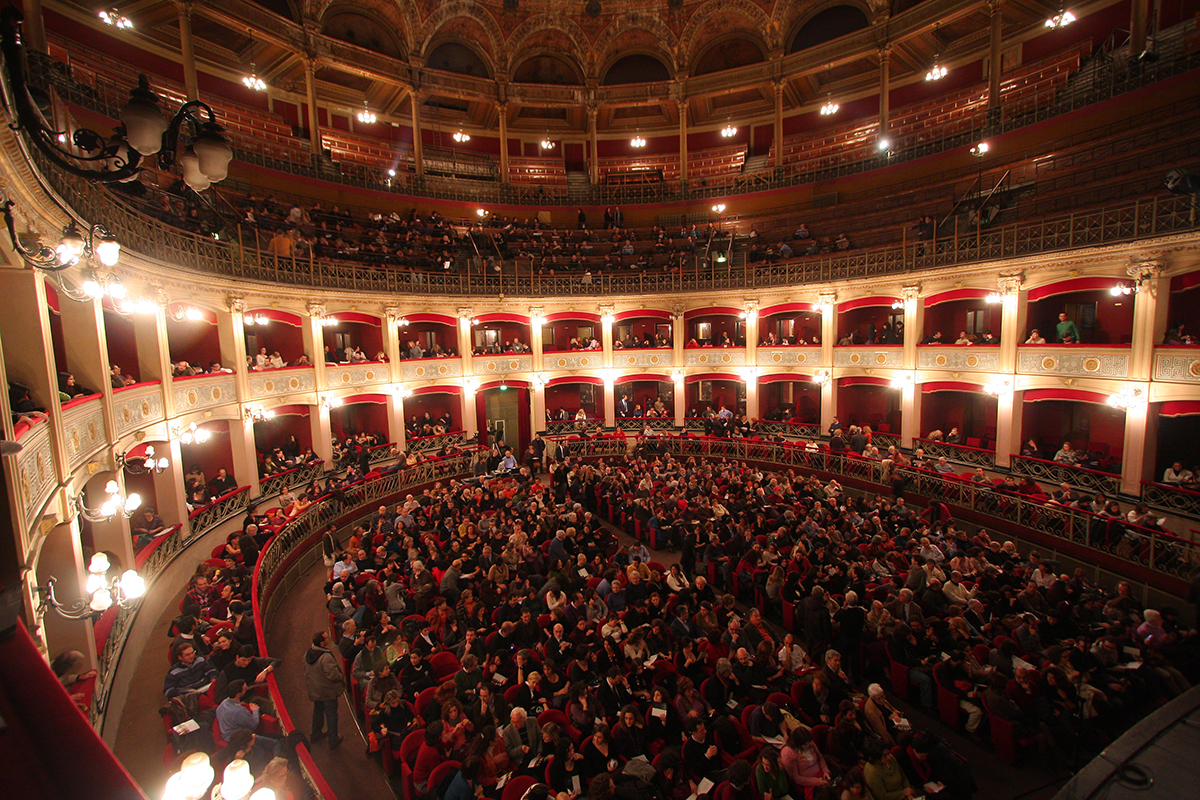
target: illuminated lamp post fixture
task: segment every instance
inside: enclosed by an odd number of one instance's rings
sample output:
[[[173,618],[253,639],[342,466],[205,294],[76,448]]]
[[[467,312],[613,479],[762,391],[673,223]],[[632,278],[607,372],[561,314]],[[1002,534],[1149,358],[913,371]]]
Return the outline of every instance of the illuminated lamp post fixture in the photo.
[[[985,141],[975,145],[970,149],[970,153],[974,156],[981,158],[989,152],[990,148],[989,144]]]
[[[1059,12],[1046,20],[1044,24],[1046,28],[1057,30],[1065,27],[1077,20],[1074,14],[1061,7]]]
[[[885,136],[879,139],[877,143],[877,147],[880,153],[888,154],[890,155],[892,144],[891,140]]]
[[[230,761],[224,770],[221,781],[209,789],[216,775],[208,756],[203,753],[195,753],[184,759],[179,771],[168,779],[162,800],[200,800],[207,795],[213,800],[276,800],[276,791],[265,787],[254,790],[255,779],[249,765],[245,760],[237,759]]]
[[[70,136],[74,151],[59,146],[66,143],[66,134],[51,128],[33,101],[28,87],[20,25],[22,14],[17,8],[10,6],[0,11],[0,43],[11,88],[12,109],[17,119],[14,126],[23,130],[31,143],[58,167],[77,177],[96,182],[128,182],[140,174],[142,157],[157,155],[157,167],[169,171],[179,162],[185,183],[194,190],[200,191],[225,178],[233,153],[211,107],[199,101],[185,102],[169,121],[162,116],[158,98],[150,89],[148,78],[139,76],[139,85],[131,91],[129,101],[119,114],[121,124],[109,138],[87,128],[79,128]],[[181,130],[185,131],[186,147],[183,156],[177,156]]]
[[[133,474],[160,474],[170,467],[170,461],[166,456],[155,459],[155,449],[151,446],[146,446],[145,456],[130,456],[128,452],[116,455],[116,461],[118,468],[122,468],[127,472]]]
[[[262,405],[249,406],[244,411],[244,418],[253,422],[261,422],[270,420],[274,418],[275,414],[274,410],[266,410]]]
[[[203,313],[199,308],[189,305],[184,306],[177,306],[168,312],[169,316],[176,321],[200,321],[204,319]]]
[[[1003,379],[996,382],[985,384],[984,391],[993,396],[997,397],[1006,396],[1012,394],[1014,390],[1011,379]]]
[[[129,19],[120,13],[116,6],[110,9],[98,11],[98,17],[106,24],[115,27],[120,30],[133,29],[133,24]]]
[[[460,144],[468,142],[471,140],[471,136],[465,132],[460,128],[452,137],[455,142]]]
[[[333,409],[341,407],[344,403],[343,398],[327,394],[322,396],[320,402],[322,407],[329,409]]]
[[[46,585],[35,587],[41,600],[35,612],[38,621],[43,618],[48,609],[67,619],[81,620],[106,611],[115,603],[122,607],[128,607],[145,594],[145,580],[135,571],[131,569],[109,579],[108,574],[112,566],[108,556],[102,552],[97,552],[91,558],[88,568],[88,576],[84,587],[87,597],[74,603],[67,604],[58,600],[55,594],[56,578],[48,577]]]
[[[102,265],[111,268],[119,262],[121,246],[115,236],[105,227],[98,223],[92,225],[82,234],[73,220],[63,228],[58,244],[54,248],[41,243],[35,248],[27,248],[20,241],[17,235],[13,201],[7,199],[0,208],[14,249],[28,265],[36,269],[51,272],[61,271],[79,264],[82,260],[97,261]]]
[[[377,120],[376,115],[372,112],[370,110],[365,99],[363,110],[359,111],[356,117],[359,122],[366,124],[374,124]]]
[[[827,383],[831,380],[831,374],[826,370],[820,370],[813,375],[812,382],[818,385],[823,385]]]
[[[408,327],[410,324],[410,320],[406,317],[401,317],[395,319],[394,323],[396,327]]]

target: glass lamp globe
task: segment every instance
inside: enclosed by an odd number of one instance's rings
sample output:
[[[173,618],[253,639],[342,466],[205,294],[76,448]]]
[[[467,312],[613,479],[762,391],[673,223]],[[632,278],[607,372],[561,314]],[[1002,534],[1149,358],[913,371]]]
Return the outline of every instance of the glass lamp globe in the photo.
[[[153,155],[161,149],[163,135],[168,127],[168,122],[163,116],[159,107],[157,97],[150,91],[148,82],[143,76],[139,86],[131,91],[130,99],[120,113],[120,119],[126,130],[126,137],[131,147],[144,156]]]
[[[189,147],[180,158],[179,162],[183,171],[183,181],[191,188],[196,191],[203,191],[211,186],[211,181],[201,170],[199,157],[193,147]]]
[[[228,176],[228,166],[233,156],[231,147],[215,125],[206,125],[191,145],[198,158],[198,168],[212,182],[220,182]]]

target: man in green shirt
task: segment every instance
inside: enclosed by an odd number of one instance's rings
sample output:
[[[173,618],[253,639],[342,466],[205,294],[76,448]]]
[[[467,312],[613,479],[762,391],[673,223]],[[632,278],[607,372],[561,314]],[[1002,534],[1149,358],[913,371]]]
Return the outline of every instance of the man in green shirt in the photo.
[[[1074,321],[1067,318],[1066,312],[1060,312],[1056,329],[1056,341],[1060,343],[1080,343],[1080,333]]]

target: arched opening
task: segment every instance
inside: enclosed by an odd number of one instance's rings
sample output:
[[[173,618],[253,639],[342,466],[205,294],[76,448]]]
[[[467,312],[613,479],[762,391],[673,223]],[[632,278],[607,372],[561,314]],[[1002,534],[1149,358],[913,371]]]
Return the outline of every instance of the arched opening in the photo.
[[[602,85],[620,85],[634,83],[666,81],[671,80],[671,73],[668,67],[656,57],[648,54],[632,54],[620,58],[609,67],[602,80]]]
[[[360,13],[345,11],[329,15],[323,23],[322,32],[331,37],[393,58],[403,58],[403,52],[398,42],[379,21]]]
[[[490,71],[482,58],[470,48],[456,42],[446,42],[437,46],[430,54],[426,61],[426,66],[432,69],[478,77],[490,77]]]
[[[583,82],[579,72],[576,67],[566,60],[552,55],[541,54],[530,57],[517,66],[513,74],[513,81],[517,83],[559,85],[579,85]]]
[[[692,75],[702,75],[740,67],[765,61],[765,56],[760,46],[751,40],[743,38],[727,38],[709,45],[698,58],[692,71]]]
[[[838,38],[868,26],[869,22],[865,13],[859,8],[846,5],[839,5],[819,12],[802,25],[790,42],[787,52],[791,54]]]

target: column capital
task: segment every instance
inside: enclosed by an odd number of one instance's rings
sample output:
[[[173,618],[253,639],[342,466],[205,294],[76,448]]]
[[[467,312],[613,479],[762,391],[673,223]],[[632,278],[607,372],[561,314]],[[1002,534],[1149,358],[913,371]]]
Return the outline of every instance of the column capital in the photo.
[[[903,286],[900,291],[901,298],[906,302],[918,300],[921,290],[921,285],[918,284]]]
[[[180,15],[190,17],[193,11],[194,4],[193,0],[173,0],[173,3]]]
[[[680,319],[684,317],[685,311],[685,307],[681,304],[675,304],[672,308],[671,312],[673,319]]]
[[[1139,281],[1143,281],[1161,275],[1164,268],[1162,262],[1155,260],[1146,260],[1144,261],[1135,261],[1126,268],[1126,273],[1129,277]]]
[[[590,124],[595,124],[598,116],[599,105],[589,104],[586,108],[588,118]]]
[[[229,310],[235,314],[244,314],[248,309],[248,305],[243,295],[235,294],[226,294],[226,304]]]
[[[1002,4],[1002,0],[988,0],[987,5],[990,15],[994,16],[1000,13]]]
[[[889,44],[885,44],[880,46],[877,50],[878,57],[880,58],[881,63],[885,64],[890,60],[890,56],[892,52],[892,46]]]
[[[318,318],[326,316],[326,308],[323,304],[315,303],[308,303],[306,306],[306,310],[310,317]]]
[[[1024,282],[1024,270],[1014,270],[1012,271],[1002,271],[999,275],[997,281],[998,288],[1006,295],[1014,295],[1019,292]]]
[[[776,97],[781,98],[785,90],[785,82],[782,78],[773,80],[773,90]]]

